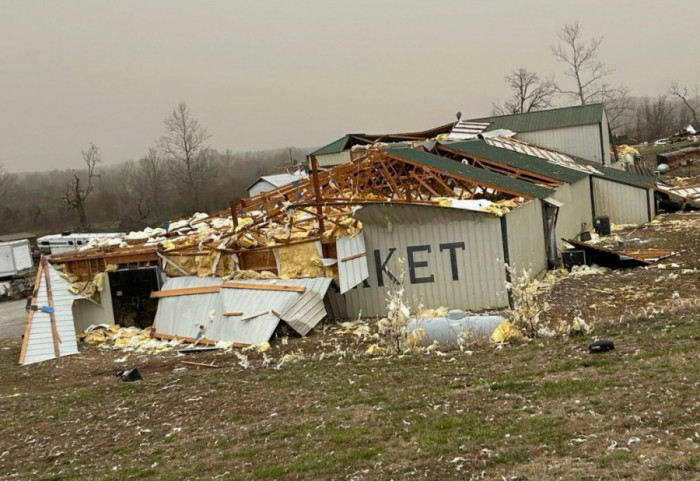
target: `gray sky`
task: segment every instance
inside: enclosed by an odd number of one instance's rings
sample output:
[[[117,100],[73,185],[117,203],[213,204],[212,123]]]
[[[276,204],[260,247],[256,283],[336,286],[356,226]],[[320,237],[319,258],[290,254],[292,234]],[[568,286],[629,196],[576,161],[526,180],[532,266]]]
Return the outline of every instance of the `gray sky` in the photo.
[[[674,78],[691,85],[700,84],[700,63],[698,59],[700,5],[696,2],[524,0],[419,2],[414,0],[205,1],[59,1],[0,0],[0,163],[13,172],[81,166],[80,153],[91,141],[100,147],[105,164],[140,158],[162,133],[163,120],[181,100],[187,102],[195,117],[209,130],[211,147],[237,151],[324,144],[348,132],[380,133],[424,129],[451,121],[458,110],[467,118],[490,114],[492,101],[508,96],[503,76],[518,66],[563,78],[549,49],[562,25],[579,18],[586,37],[604,35],[600,58],[616,69],[612,81],[627,84],[634,96],[662,94]]]

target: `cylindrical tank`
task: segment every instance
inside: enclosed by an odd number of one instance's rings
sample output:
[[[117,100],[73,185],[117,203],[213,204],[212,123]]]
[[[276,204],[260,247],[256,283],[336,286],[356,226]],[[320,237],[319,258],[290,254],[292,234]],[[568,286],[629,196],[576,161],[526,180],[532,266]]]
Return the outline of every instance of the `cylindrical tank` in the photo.
[[[481,339],[488,340],[498,326],[505,320],[502,316],[492,315],[476,315],[468,316],[461,310],[450,310],[447,317],[411,318],[408,325],[409,332],[420,328],[425,332],[416,343],[420,346],[428,346],[437,340],[441,349],[458,347],[460,337],[465,341],[473,339]]]

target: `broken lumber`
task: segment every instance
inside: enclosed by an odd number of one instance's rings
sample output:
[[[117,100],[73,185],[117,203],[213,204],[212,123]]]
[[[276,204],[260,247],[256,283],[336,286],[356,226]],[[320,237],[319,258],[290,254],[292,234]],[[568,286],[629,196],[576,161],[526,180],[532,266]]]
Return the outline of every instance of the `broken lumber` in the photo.
[[[297,292],[301,293],[305,292],[306,288],[305,286],[286,285],[258,284],[254,283],[225,283],[220,287],[224,288],[235,289],[262,290],[273,291]]]

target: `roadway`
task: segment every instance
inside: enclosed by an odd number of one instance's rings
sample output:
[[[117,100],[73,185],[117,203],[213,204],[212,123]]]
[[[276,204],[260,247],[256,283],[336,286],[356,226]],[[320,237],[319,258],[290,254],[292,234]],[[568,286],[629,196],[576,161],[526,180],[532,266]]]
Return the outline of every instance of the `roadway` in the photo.
[[[20,301],[0,302],[0,339],[16,338],[20,338],[24,333],[27,318],[27,314],[25,310],[26,300],[18,300]]]

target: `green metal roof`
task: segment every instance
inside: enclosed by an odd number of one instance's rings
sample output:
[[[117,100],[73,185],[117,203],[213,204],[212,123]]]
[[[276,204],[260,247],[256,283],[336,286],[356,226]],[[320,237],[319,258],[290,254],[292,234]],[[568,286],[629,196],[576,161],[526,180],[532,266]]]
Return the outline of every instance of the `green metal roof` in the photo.
[[[519,168],[524,170],[568,183],[574,183],[583,178],[587,177],[587,173],[549,162],[544,159],[489,145],[482,140],[467,141],[448,143],[444,143],[445,146],[462,152],[469,156],[472,156],[500,163]]]
[[[522,195],[543,199],[550,195],[555,191],[531,183],[468,165],[415,149],[394,147],[385,150],[389,154],[431,167],[452,174],[467,178],[477,183],[481,183],[515,192]]]
[[[658,180],[654,177],[644,176],[617,169],[612,167],[602,166],[601,164],[577,157],[571,157],[579,164],[592,166],[597,170],[601,172],[601,174],[591,173],[595,177],[600,178],[636,187],[647,189],[649,188],[645,184],[650,184],[655,185]]]
[[[345,148],[349,139],[351,135],[347,134],[346,135],[320,148],[315,151],[310,153],[309,155],[317,155],[330,154],[342,152]]]
[[[471,120],[481,122],[489,122],[490,124],[485,131],[490,131],[498,129],[508,129],[517,133],[561,128],[600,123],[603,118],[604,106],[599,103],[568,107],[518,114],[480,118]]]

